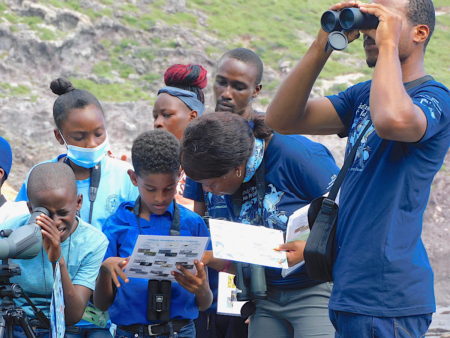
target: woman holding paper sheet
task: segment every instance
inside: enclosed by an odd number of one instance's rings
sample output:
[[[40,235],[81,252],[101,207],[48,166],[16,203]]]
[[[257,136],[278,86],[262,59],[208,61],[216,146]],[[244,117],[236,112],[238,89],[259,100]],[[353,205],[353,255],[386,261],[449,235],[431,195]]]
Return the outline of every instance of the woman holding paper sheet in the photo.
[[[287,136],[274,133],[264,125],[263,116],[256,116],[249,122],[238,115],[226,113],[216,113],[205,115],[192,121],[187,128],[182,142],[181,159],[182,166],[188,176],[202,184],[204,191],[217,195],[226,195],[231,203],[227,203],[233,221],[260,226],[260,219],[264,226],[285,231],[289,216],[296,210],[310,203],[313,199],[326,193],[338,170],[332,156],[324,146],[301,136]],[[304,269],[301,267],[284,278],[281,275],[281,269],[265,268],[268,291],[267,299],[255,301],[256,310],[251,318],[249,331],[251,337],[334,337],[334,330],[328,318],[328,300],[331,289],[330,284],[309,280]],[[243,201],[239,210],[231,201],[237,198]],[[261,199],[257,191],[262,181],[264,191]]]

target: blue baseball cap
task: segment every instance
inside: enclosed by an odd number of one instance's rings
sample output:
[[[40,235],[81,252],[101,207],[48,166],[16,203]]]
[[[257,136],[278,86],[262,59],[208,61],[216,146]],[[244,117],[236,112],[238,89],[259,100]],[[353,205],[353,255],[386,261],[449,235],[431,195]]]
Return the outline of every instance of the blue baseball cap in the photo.
[[[7,140],[0,136],[0,167],[4,170],[6,174],[5,179],[9,174],[11,169],[12,163],[12,151],[10,145]]]

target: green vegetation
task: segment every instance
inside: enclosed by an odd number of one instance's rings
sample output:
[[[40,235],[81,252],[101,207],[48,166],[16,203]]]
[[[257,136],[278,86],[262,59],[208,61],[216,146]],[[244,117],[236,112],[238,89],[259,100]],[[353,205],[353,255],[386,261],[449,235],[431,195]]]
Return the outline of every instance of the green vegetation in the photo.
[[[14,86],[8,83],[4,82],[0,82],[0,97],[19,96],[29,96],[31,93],[31,89],[28,87],[24,85],[18,85]]]
[[[217,58],[227,49],[241,46],[253,49],[261,56],[266,66],[279,71],[281,61],[286,61],[293,65],[303,56],[319,29],[320,14],[337,0],[229,0],[225,1],[213,0],[186,0],[187,9],[173,12],[166,10],[167,0],[155,0],[149,3],[139,2],[120,2],[112,0],[97,0],[90,4],[74,0],[43,0],[38,3],[52,6],[57,9],[65,8],[82,13],[90,18],[94,24],[102,16],[111,17],[132,30],[150,31],[157,24],[170,26],[180,30],[189,29],[192,34],[200,39],[206,34],[222,41],[221,45],[207,44],[201,51],[213,60]],[[177,48],[179,44],[174,38],[155,36],[149,41],[139,41],[132,38],[125,38],[118,42],[105,38],[101,43],[107,53],[107,57],[98,60],[92,67],[92,72],[100,78],[106,79],[108,84],[95,84],[92,80],[82,84],[95,89],[104,100],[121,101],[142,98],[148,99],[149,95],[141,89],[161,79],[161,75],[156,72],[138,75],[136,62],[129,60],[137,60],[150,63],[156,59],[160,48]],[[450,84],[450,54],[445,48],[450,38],[450,16],[448,12],[448,0],[435,0],[434,3],[438,11],[445,6],[445,14],[437,15],[437,24],[433,38],[427,49],[426,66],[428,72],[444,83]],[[352,73],[364,74],[358,81],[370,78],[372,70],[366,67],[364,61],[364,53],[361,40],[354,43],[344,52],[337,52],[333,54],[320,75],[322,79],[330,80],[337,76]],[[43,40],[54,40],[63,37],[65,33],[46,24],[42,18],[37,16],[19,16],[4,4],[0,2],[0,12],[3,19],[11,23],[10,31],[20,31],[21,24],[25,24]],[[279,79],[264,84],[264,93],[270,95],[279,85]],[[344,85],[336,84],[329,90],[334,92],[342,89]],[[119,76],[121,82],[112,84]],[[193,51],[197,46],[188,46]],[[114,94],[106,94],[110,89]]]
[[[137,88],[128,83],[99,84],[91,80],[86,79],[72,78],[71,81],[76,87],[85,89],[91,92],[101,101],[124,102],[134,101],[141,100],[150,100],[150,95],[141,89]]]

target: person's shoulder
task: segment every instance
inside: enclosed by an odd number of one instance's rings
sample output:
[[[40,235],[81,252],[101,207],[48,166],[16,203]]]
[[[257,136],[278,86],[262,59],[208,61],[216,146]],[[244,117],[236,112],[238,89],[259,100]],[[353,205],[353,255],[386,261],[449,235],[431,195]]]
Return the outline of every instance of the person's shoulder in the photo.
[[[422,96],[426,93],[435,96],[435,98],[448,102],[450,101],[450,93],[447,87],[443,84],[433,79],[413,88],[411,91],[411,96],[415,97]]]
[[[127,201],[121,203],[118,207],[115,212],[108,217],[103,226],[103,232],[113,232],[122,229],[126,229],[132,224],[135,219],[135,214],[134,216],[133,209],[136,201]]]
[[[324,153],[329,154],[328,149],[322,144],[314,141],[302,135],[286,135],[274,133],[269,145],[268,149],[276,151],[278,154],[283,155],[290,157],[302,156],[306,153]]]
[[[90,242],[91,243],[95,243],[100,246],[103,243],[108,241],[106,235],[101,231],[92,225],[86,222],[80,218],[78,218],[79,223],[78,224],[78,228],[80,228],[76,230],[79,230],[78,237],[80,237],[82,241]]]
[[[122,172],[127,173],[128,169],[132,169],[132,168],[131,164],[125,161],[109,156],[105,156],[104,160],[102,160],[102,166],[104,166],[106,170],[108,170],[116,172]]]
[[[177,204],[177,205],[180,211],[180,221],[183,222],[183,221],[196,223],[201,222],[203,222],[203,218],[193,211],[178,203]]]
[[[290,172],[295,172],[301,167],[314,165],[326,167],[333,171],[338,170],[334,159],[328,148],[321,144],[301,135],[284,135],[275,133],[270,143],[274,142],[270,150],[269,157],[269,165],[272,164],[282,170],[286,170]]]

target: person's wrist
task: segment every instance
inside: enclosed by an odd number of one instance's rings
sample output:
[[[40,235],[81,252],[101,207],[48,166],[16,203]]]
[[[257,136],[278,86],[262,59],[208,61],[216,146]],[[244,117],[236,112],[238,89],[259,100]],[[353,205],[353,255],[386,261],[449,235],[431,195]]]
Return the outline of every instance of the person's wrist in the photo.
[[[51,263],[56,265],[61,260],[62,256],[62,251],[60,248],[59,252],[60,251],[57,259],[55,260],[50,260]]]
[[[321,55],[325,57],[329,57],[331,54],[333,50],[332,49],[328,49],[326,48],[328,43],[328,33],[327,33],[321,29],[315,40],[313,41],[311,46],[310,49]]]

